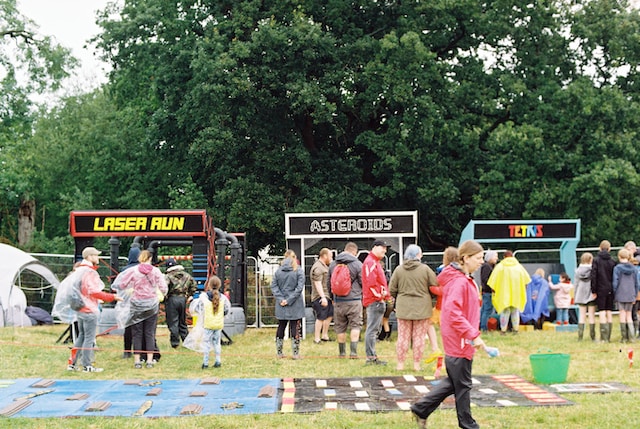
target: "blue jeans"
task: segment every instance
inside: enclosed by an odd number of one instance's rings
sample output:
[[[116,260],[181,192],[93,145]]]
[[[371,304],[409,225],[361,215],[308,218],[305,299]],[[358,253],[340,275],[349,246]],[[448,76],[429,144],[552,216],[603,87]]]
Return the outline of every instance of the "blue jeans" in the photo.
[[[386,303],[379,301],[369,305],[366,309],[367,313],[367,325],[365,333],[365,347],[367,359],[373,359],[377,358],[376,351],[376,342],[381,329],[382,320],[386,309]]]
[[[74,347],[78,350],[75,361],[73,362],[74,366],[79,360],[80,365],[85,366],[91,366],[94,358],[94,350],[96,333],[98,321],[98,315],[93,313],[77,312],[78,330],[78,335],[74,344]]]
[[[204,331],[203,346],[204,350],[203,359],[203,364],[208,366],[209,360],[209,355],[212,345],[214,350],[215,356],[215,362],[220,363],[221,349],[221,330],[217,330],[205,329]]]
[[[480,328],[483,332],[488,330],[488,321],[490,317],[495,311],[492,302],[492,293],[482,293],[482,302],[480,322]]]
[[[556,321],[559,322],[568,322],[569,320],[569,309],[567,308],[556,308]]]

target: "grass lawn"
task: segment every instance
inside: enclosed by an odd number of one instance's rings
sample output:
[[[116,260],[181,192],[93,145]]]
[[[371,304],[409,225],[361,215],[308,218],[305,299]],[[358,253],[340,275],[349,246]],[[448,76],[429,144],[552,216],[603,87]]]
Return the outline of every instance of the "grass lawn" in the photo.
[[[501,356],[492,360],[483,352],[476,354],[473,371],[475,375],[514,374],[533,382],[529,354],[550,351],[571,354],[571,360],[567,382],[622,382],[638,391],[630,393],[587,394],[565,394],[561,395],[576,404],[572,406],[545,407],[474,408],[473,413],[482,428],[619,428],[636,427],[639,421],[640,381],[638,369],[630,367],[626,352],[637,344],[619,344],[619,327],[615,322],[611,344],[595,343],[588,339],[578,343],[576,333],[557,333],[553,331],[529,331],[503,337],[493,332],[484,337],[487,344],[500,348]],[[72,373],[65,370],[69,351],[68,346],[55,343],[67,326],[58,325],[49,327],[0,328],[0,378],[103,379],[127,379],[131,378],[160,379],[201,378],[205,374],[200,367],[202,356],[183,348],[172,350],[169,345],[167,328],[158,328],[158,342],[163,354],[161,361],[151,370],[134,370],[132,360],[121,359],[122,338],[118,336],[99,337],[98,344],[102,350],[96,354],[96,365],[106,368],[104,372],[94,374]],[[387,367],[365,366],[363,360],[337,360],[337,343],[313,344],[312,337],[306,337],[301,348],[304,360],[275,359],[274,329],[248,329],[244,334],[233,337],[234,344],[223,347],[223,367],[218,370],[208,369],[205,375],[226,378],[323,377],[343,377],[401,375],[395,369],[395,341],[378,343],[378,356],[390,362]],[[126,417],[118,418],[27,419],[23,418],[0,418],[0,427],[43,428],[185,428],[284,428],[309,429],[332,428],[413,428],[414,424],[410,412],[368,413],[338,411],[309,414],[285,414],[222,416],[197,416],[155,419]],[[428,425],[434,428],[456,428],[457,424],[455,410],[438,410],[429,418]],[[433,368],[424,366],[424,375],[433,373]],[[364,355],[364,343],[360,342],[359,353]],[[411,367],[410,357],[405,367]],[[284,350],[291,352],[287,343]]]

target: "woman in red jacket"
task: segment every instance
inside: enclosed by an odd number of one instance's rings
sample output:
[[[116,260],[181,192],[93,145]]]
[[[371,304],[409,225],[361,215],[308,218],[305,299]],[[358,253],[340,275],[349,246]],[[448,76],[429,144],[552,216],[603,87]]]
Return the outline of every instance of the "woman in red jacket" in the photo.
[[[428,394],[410,407],[420,427],[426,428],[426,420],[450,394],[454,394],[459,427],[464,428],[480,428],[471,415],[470,401],[472,362],[476,349],[485,345],[480,337],[479,324],[479,289],[470,275],[483,264],[483,248],[477,241],[467,240],[459,248],[459,264],[451,264],[458,269],[451,275],[443,291],[443,297],[441,319],[441,332],[445,356],[445,363],[447,374]]]

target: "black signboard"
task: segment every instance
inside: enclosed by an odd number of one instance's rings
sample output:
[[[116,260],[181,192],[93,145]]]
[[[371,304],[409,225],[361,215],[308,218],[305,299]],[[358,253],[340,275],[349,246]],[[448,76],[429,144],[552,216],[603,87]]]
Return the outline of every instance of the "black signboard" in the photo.
[[[575,222],[567,223],[520,222],[514,221],[514,223],[474,223],[474,238],[479,240],[486,239],[511,239],[515,240],[538,239],[571,239],[577,237],[577,225]]]
[[[202,210],[189,210],[185,211],[173,210],[141,211],[126,210],[122,211],[73,211],[70,215],[70,233],[74,237],[121,236],[160,236],[164,237],[179,236],[206,236],[206,212]]]
[[[416,212],[403,214],[371,212],[354,214],[345,213],[308,215],[289,215],[288,222],[288,236],[326,235],[338,235],[353,236],[359,234],[367,234],[371,235],[390,234],[415,235]]]

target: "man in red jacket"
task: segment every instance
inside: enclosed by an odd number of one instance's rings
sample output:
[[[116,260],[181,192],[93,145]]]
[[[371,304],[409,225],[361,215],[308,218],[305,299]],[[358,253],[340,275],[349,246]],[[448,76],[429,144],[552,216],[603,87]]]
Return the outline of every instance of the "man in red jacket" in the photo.
[[[365,346],[367,358],[366,364],[381,365],[386,365],[386,362],[378,359],[376,353],[376,341],[381,328],[382,319],[384,315],[386,307],[386,301],[390,299],[390,295],[385,274],[380,261],[385,255],[389,245],[385,242],[381,240],[375,240],[373,244],[372,248],[363,264],[362,272],[363,305],[366,309],[367,313],[367,325],[365,335]]]

